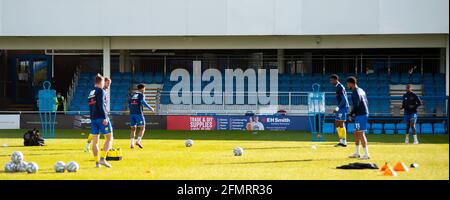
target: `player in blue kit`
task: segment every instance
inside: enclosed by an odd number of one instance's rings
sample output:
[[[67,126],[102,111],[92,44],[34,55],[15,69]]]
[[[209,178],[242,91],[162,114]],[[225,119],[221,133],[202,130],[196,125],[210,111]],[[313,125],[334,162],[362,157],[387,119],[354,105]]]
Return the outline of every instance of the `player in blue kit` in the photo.
[[[330,82],[336,89],[337,106],[334,111],[335,115],[335,126],[338,134],[339,140],[340,138],[339,143],[334,146],[339,147],[347,147],[347,142],[346,138],[347,134],[345,126],[345,122],[347,119],[347,115],[349,107],[349,105],[347,97],[347,93],[344,86],[339,82],[339,76],[333,73],[330,77]]]
[[[368,119],[369,114],[368,103],[367,97],[365,91],[357,86],[357,79],[354,77],[350,77],[346,80],[348,88],[352,90],[352,104],[353,102],[351,113],[350,111],[349,121],[352,121],[354,115],[355,133],[354,131],[356,149],[355,153],[349,156],[351,158],[361,158],[362,160],[366,160],[370,159],[367,143],[367,139],[365,135],[365,131],[367,131]],[[362,158],[360,156],[359,148],[361,143],[365,152]]]
[[[97,75],[95,78],[95,85],[94,89],[90,91],[88,98],[88,102],[90,111],[91,129],[92,139],[92,151],[94,156],[96,160],[96,167],[100,167],[102,165],[109,168],[113,167],[106,161],[106,156],[109,149],[111,149],[112,145],[113,136],[112,135],[112,127],[109,119],[107,115],[106,102],[106,93],[104,89],[105,80],[103,76]],[[101,150],[99,156],[99,149],[98,145],[99,139],[99,134],[103,134],[105,138],[105,142],[102,150]]]
[[[141,144],[141,140],[144,134],[145,130],[145,118],[143,112],[143,108],[144,106],[151,110],[152,112],[156,111],[145,101],[145,86],[144,84],[140,84],[138,85],[137,86],[137,91],[133,93],[129,101],[130,117],[130,126],[131,130],[130,137],[131,142],[130,147],[134,149],[134,145],[136,145],[140,148],[142,149],[143,145]],[[138,135],[136,142],[135,141],[135,133],[137,128],[139,128]]]
[[[422,105],[421,100],[417,95],[413,92],[410,84],[406,84],[406,93],[403,95],[402,100],[402,109],[404,109],[404,118],[406,125],[406,132],[405,143],[408,144],[409,142],[409,137],[410,129],[412,129],[412,132],[414,140],[413,144],[419,144],[419,143],[416,132],[416,127],[415,127],[417,120],[417,108]]]
[[[106,99],[110,99],[108,98],[109,92],[108,94],[109,90],[109,89],[111,85],[112,81],[110,78],[106,77],[104,77],[105,81],[104,87],[103,88],[105,91]],[[86,152],[90,152],[90,148],[93,136],[92,134],[89,134],[88,137],[86,144],[85,149],[84,151]],[[109,113],[109,110],[106,111]],[[107,102],[106,103],[107,105]]]

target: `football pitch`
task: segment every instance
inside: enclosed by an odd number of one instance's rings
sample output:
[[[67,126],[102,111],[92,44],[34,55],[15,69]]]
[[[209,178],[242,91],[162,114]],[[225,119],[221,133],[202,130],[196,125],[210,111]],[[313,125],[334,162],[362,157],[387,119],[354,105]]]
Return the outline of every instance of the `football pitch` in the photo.
[[[0,130],[0,180],[49,180],[72,179],[94,180],[101,179],[117,179],[121,180],[138,179],[155,180],[166,179],[193,179],[197,180],[212,179],[227,179],[236,180],[243,179],[258,180],[262,179],[327,180],[341,180],[345,179],[360,180],[385,179],[389,180],[410,179],[449,179],[449,140],[448,135],[419,135],[420,145],[404,144],[404,135],[368,135],[369,147],[372,159],[368,161],[363,161],[347,158],[354,150],[351,134],[349,140],[349,147],[345,148],[334,147],[336,135],[326,135],[327,142],[311,142],[311,134],[304,132],[285,131],[275,132],[266,131],[255,134],[241,131],[158,131],[148,130],[143,141],[144,149],[130,149],[129,130],[115,130],[114,148],[121,148],[123,152],[123,161],[111,161],[113,168],[96,168],[91,154],[83,151],[87,136],[87,130],[56,130],[56,138],[47,140],[45,147],[24,147],[22,137],[25,130]],[[379,170],[342,170],[335,167],[353,162],[373,162],[380,166],[387,162],[392,166],[400,160],[406,164],[416,163],[420,166],[408,172],[399,172],[398,177],[383,176]],[[39,166],[39,170],[36,174],[18,173],[6,173],[2,167],[10,160],[10,154],[14,151],[22,151],[27,162],[36,162]],[[55,173],[52,166],[58,161],[70,162],[75,160],[80,166],[80,170],[75,173]],[[233,156],[233,147],[244,147],[244,156]],[[194,145],[189,148],[185,147],[183,142],[187,139],[194,139]]]

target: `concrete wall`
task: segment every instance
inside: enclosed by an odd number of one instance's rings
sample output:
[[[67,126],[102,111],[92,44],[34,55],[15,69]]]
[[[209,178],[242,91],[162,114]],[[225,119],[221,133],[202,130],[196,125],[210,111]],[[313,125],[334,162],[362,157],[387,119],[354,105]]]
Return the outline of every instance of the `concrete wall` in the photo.
[[[449,33],[449,0],[443,0],[126,0],[0,0],[0,36],[191,36],[214,35],[222,36],[235,35],[337,35],[370,34],[398,34]]]

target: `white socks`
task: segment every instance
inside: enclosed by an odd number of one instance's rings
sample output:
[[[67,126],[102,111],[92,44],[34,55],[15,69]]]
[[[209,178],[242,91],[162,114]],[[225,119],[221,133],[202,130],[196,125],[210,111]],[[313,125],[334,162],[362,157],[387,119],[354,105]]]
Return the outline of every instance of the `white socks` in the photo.
[[[345,139],[341,139],[339,140],[341,144],[347,145],[347,141]]]
[[[414,144],[418,144],[419,143],[417,135],[418,134],[414,135],[413,134]],[[405,139],[405,143],[409,143],[409,135],[406,135]]]
[[[417,137],[417,133],[416,135],[413,135],[414,140],[414,144],[418,144],[419,142]]]
[[[364,152],[366,157],[369,157],[369,153],[368,148],[367,146],[363,148]]]
[[[139,143],[141,142],[142,137],[137,137],[137,138],[136,142]],[[135,141],[135,139],[133,138],[131,138],[131,145],[134,145]]]
[[[359,149],[360,145],[356,145],[355,153],[356,155],[360,155],[360,150],[359,152],[360,147]]]

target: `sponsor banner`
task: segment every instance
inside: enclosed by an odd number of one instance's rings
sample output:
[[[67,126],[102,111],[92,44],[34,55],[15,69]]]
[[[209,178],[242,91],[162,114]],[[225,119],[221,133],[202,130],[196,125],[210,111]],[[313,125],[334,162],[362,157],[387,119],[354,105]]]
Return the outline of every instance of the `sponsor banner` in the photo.
[[[289,130],[310,130],[309,125],[308,118],[303,116],[284,116],[264,115],[259,116],[218,116],[216,120],[217,121],[216,130],[247,130],[251,131],[264,130],[280,131]]]
[[[216,126],[215,116],[167,116],[167,130],[214,130]]]
[[[20,129],[20,115],[0,115],[0,129]]]
[[[262,115],[260,116],[191,116],[167,116],[167,129],[170,130],[247,130],[251,131],[264,130],[280,131],[289,130],[309,130],[309,122],[307,117],[301,116],[284,116]]]
[[[57,115],[56,120],[55,129],[91,129],[91,123],[89,115]],[[20,128],[25,129],[32,129],[34,128],[41,129],[41,124],[39,114],[21,114],[20,117]],[[166,129],[166,116],[159,116],[149,115],[145,116],[146,120],[146,129],[151,130],[162,130]],[[129,115],[111,115],[110,118],[114,129],[129,129],[130,122],[129,119]]]

